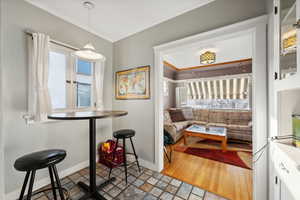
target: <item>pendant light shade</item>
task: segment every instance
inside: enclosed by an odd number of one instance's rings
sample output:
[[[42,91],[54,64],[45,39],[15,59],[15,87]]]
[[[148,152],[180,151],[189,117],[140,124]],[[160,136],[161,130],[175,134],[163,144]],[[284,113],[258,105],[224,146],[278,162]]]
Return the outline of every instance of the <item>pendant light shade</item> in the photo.
[[[82,48],[74,53],[74,54],[80,58],[90,60],[96,60],[103,59],[104,57],[104,56],[100,54],[95,51],[95,47],[91,44],[93,43],[88,43]],[[93,3],[88,1],[85,1],[83,4],[83,5],[88,11],[88,26],[90,29],[90,10],[94,8],[95,7]]]
[[[89,43],[87,44],[81,49],[75,52],[75,55],[79,57],[80,58],[86,59],[89,60],[98,60],[103,58],[103,55],[99,54],[100,53],[95,52],[95,49],[93,45],[91,44],[93,43]]]

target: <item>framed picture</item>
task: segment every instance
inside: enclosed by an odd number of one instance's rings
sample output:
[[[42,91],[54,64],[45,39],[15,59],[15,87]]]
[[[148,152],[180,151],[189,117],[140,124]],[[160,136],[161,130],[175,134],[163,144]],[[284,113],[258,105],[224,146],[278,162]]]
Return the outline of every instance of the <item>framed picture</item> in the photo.
[[[115,93],[116,99],[122,100],[133,99],[149,99],[150,97],[150,66],[141,66],[143,67],[139,67],[127,70],[121,71],[116,72],[116,76]]]

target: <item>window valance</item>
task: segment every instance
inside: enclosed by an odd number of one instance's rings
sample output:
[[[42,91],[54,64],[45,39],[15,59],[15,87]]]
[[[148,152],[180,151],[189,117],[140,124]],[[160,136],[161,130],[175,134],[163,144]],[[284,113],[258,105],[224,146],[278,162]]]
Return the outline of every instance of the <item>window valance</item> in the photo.
[[[207,79],[192,80],[185,83],[188,90],[188,98],[191,99],[246,99],[249,97],[249,93],[251,81],[251,75],[243,75],[241,76],[228,76],[223,78]]]

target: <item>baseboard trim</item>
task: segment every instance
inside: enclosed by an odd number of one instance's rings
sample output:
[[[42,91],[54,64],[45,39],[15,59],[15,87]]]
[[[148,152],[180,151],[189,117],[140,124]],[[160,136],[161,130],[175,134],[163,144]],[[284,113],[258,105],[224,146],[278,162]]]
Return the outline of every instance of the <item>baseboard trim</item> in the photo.
[[[156,164],[149,161],[141,159],[139,159],[139,161],[140,165],[146,168],[156,171],[158,171],[157,168],[157,166],[155,165]]]
[[[60,172],[59,171],[59,176],[62,178],[70,175],[80,170],[89,166],[89,161],[85,161],[83,162],[78,164],[73,167],[66,169]],[[45,177],[47,178],[44,178],[35,182],[33,190],[36,190],[41,188],[51,183],[49,177]],[[155,164],[151,162],[141,159],[139,159],[139,161],[140,165],[144,167],[152,170],[157,171],[157,168]],[[21,190],[21,188],[18,188],[18,189],[5,195],[5,200],[14,200],[18,198]]]
[[[84,161],[70,168],[64,170],[58,173],[61,178],[64,177],[68,176],[80,170],[89,166],[89,161]],[[51,183],[49,177],[45,177],[47,178],[44,178],[35,182],[34,186],[34,190],[36,190],[45,186]],[[5,195],[5,200],[14,200],[18,198],[21,190],[21,188],[18,189]]]

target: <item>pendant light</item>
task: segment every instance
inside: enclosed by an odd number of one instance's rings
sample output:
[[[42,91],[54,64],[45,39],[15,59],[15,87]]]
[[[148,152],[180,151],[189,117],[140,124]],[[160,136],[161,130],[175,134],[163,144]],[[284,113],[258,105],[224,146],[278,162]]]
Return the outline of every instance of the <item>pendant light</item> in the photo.
[[[103,55],[100,54],[95,51],[95,48],[91,42],[89,42],[82,48],[74,53],[74,54],[80,58],[90,60],[98,60],[103,58]],[[90,30],[90,10],[94,8],[95,7],[93,3],[89,1],[85,1],[83,4],[84,8],[86,8],[88,11],[88,27]]]

